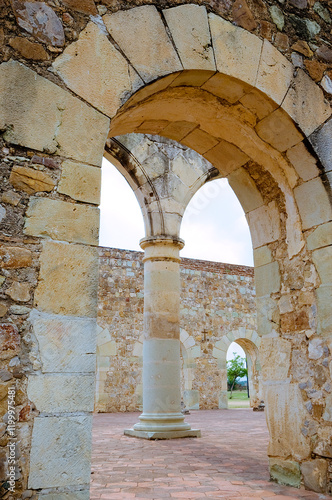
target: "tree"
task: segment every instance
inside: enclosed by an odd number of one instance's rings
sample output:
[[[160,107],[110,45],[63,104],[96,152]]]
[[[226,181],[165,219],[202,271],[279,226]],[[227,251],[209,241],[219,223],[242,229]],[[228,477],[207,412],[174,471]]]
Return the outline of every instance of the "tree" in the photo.
[[[245,358],[241,358],[241,356],[233,352],[234,358],[231,360],[227,361],[227,378],[231,393],[230,396],[230,400],[232,397],[232,393],[236,382],[239,377],[241,378],[247,375],[247,370],[245,366]]]

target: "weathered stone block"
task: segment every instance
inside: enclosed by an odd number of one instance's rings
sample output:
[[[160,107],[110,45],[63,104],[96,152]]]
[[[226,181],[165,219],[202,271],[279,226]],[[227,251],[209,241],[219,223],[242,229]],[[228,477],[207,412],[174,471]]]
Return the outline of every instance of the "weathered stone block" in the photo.
[[[137,76],[131,81],[128,63],[118,50],[110,43],[107,37],[95,23],[90,22],[80,35],[78,40],[67,47],[65,51],[53,62],[53,68],[61,77],[69,88],[82,97],[102,112],[112,117],[121,105],[124,97],[135,89],[143,83]],[[106,58],[108,63],[104,64]]]
[[[309,250],[313,250],[317,248],[320,248],[325,246],[332,245],[332,222],[328,222],[317,227],[307,238],[307,245]]]
[[[283,152],[302,141],[303,137],[301,133],[297,129],[292,121],[282,109],[279,108],[260,121],[255,128],[259,137],[274,147],[279,151]]]
[[[214,165],[220,172],[222,174],[226,176],[235,170],[243,165],[249,161],[249,157],[238,148],[232,144],[224,140],[220,140],[218,144],[214,147],[204,154],[204,157]]]
[[[280,383],[281,384],[267,385],[264,386],[264,397],[267,422],[269,422],[270,440],[268,448],[268,455],[271,457],[282,457],[287,458],[292,456],[295,461],[307,458],[310,454],[310,446],[308,440],[302,435],[301,430],[307,414],[303,402],[300,390],[296,384]],[[288,404],[291,400],[292,404]]]
[[[262,373],[263,380],[286,380],[288,376],[290,366],[291,346],[290,342],[280,338],[263,338],[260,345],[260,350],[259,348]]]
[[[38,2],[14,0],[12,2],[14,12],[18,25],[39,40],[57,47],[62,47],[65,42],[64,30],[61,21],[52,8],[42,2]]]
[[[38,411],[47,413],[72,412],[82,411],[89,412],[93,412],[94,394],[94,375],[71,375],[63,374],[55,375],[29,375],[27,392],[29,400],[34,403]]]
[[[185,390],[183,393],[183,399],[185,407],[185,408],[190,409],[199,409],[199,391],[197,390]]]
[[[95,317],[97,312],[98,257],[98,249],[80,245],[71,245],[57,242],[45,241],[43,247],[40,259],[40,271],[39,282],[35,294],[35,305],[39,310],[51,313],[85,317]]]
[[[298,125],[307,137],[311,134],[330,117],[331,113],[330,105],[324,98],[323,92],[319,86],[315,84],[307,74],[303,70],[299,69],[292,85],[289,89],[287,94],[281,106]]]
[[[288,150],[286,154],[289,159],[293,165],[296,171],[303,181],[307,181],[313,178],[318,176],[319,172],[317,167],[315,158],[310,154],[303,143],[304,142],[300,142],[300,143]]]
[[[62,0],[63,4],[75,11],[80,12],[84,14],[97,15],[98,13],[94,0]]]
[[[30,299],[30,287],[29,283],[23,283],[14,281],[12,284],[6,291],[6,294],[12,298],[12,300],[20,302],[28,302]]]
[[[206,132],[200,129],[195,129],[182,140],[182,143],[187,146],[190,147],[199,153],[203,154],[208,151],[218,144],[218,140]]]
[[[162,11],[165,18],[176,46],[181,61],[185,69],[198,69],[215,70],[213,50],[211,46],[211,40],[206,8],[203,6],[193,5],[183,5]]]
[[[36,417],[34,421],[30,458],[30,470],[28,487],[34,489],[89,484],[90,478],[91,433],[92,421],[92,416],[74,416],[72,417]]]
[[[299,463],[297,462],[287,460],[283,460],[275,458],[269,458],[269,468],[272,481],[273,480],[280,484],[288,485],[299,488],[301,483],[301,472]]]
[[[260,193],[257,188],[255,183],[251,177],[248,173],[244,168],[239,168],[233,172],[228,176],[228,180],[231,187],[235,193],[240,202],[243,209],[246,213],[255,209],[263,205],[264,203],[263,199]]]
[[[105,15],[103,19],[106,26],[111,35],[119,45],[141,77],[146,83],[153,80],[158,77],[181,70],[182,65],[175,50],[167,34],[161,18],[155,6],[150,5],[146,5],[128,10],[120,10],[113,14]],[[138,39],[141,43],[136,43]]]
[[[278,262],[273,262],[262,266],[261,266],[255,270],[255,279],[256,293],[257,297],[268,295],[275,292],[278,292],[280,288],[280,277],[279,266]]]
[[[49,58],[48,54],[42,45],[38,43],[31,42],[27,38],[15,36],[9,40],[9,45],[21,54],[25,58],[37,61],[43,61]]]
[[[321,459],[311,460],[301,463],[301,471],[303,475],[304,484],[307,489],[321,493],[326,493],[328,464],[327,460]]]
[[[303,228],[308,229],[314,226],[330,221],[332,217],[332,207],[328,195],[320,178],[316,178],[306,182],[294,189],[294,193],[302,221]]]
[[[257,88],[262,91],[279,104],[281,103],[289,87],[293,77],[293,66],[269,41],[265,39],[263,45],[258,72],[256,84]]]
[[[20,345],[20,336],[17,328],[14,324],[10,323],[0,323],[0,359],[10,359],[19,353]]]
[[[61,178],[58,187],[58,192],[67,195],[76,200],[99,205],[100,201],[101,173],[101,169],[92,166],[76,163],[69,161],[64,161],[62,164],[62,169]]]
[[[258,267],[271,263],[273,259],[271,251],[268,246],[264,246],[258,248],[254,250],[254,263],[255,267]]]
[[[227,391],[221,391],[219,396],[219,400],[218,407],[220,409],[228,409],[228,395]]]
[[[29,267],[32,263],[32,254],[30,250],[24,248],[7,246],[2,245],[4,246],[0,246],[0,268],[10,268],[14,269],[18,268]]]
[[[213,46],[218,71],[234,77],[252,85],[255,83],[262,46],[262,41],[257,37],[240,28],[233,25],[229,22],[214,14],[210,13],[209,20]]]
[[[327,247],[321,248],[313,251],[312,255],[313,261],[315,265],[319,275],[322,284],[332,284],[332,245]]]
[[[332,130],[332,119],[329,119],[323,126],[319,131],[313,133],[309,138],[309,139],[319,158],[322,163],[327,171],[330,171],[332,168],[332,146],[331,142]]]
[[[43,191],[48,192],[52,191],[56,184],[52,177],[45,173],[26,167],[14,166],[11,173],[9,180],[15,189],[21,190],[27,192],[28,194],[32,194],[36,192]]]
[[[331,335],[332,327],[331,305],[332,303],[332,285],[321,285],[316,291],[317,302],[318,312],[318,328],[317,330],[319,334],[328,336]]]
[[[268,243],[278,240],[280,236],[280,218],[278,208],[275,202],[271,202],[266,206],[259,207],[246,215],[250,230],[254,250],[255,249]]]
[[[249,85],[234,78],[230,76],[219,73],[215,73],[203,86],[202,84],[202,89],[207,91],[231,103],[234,103],[244,96],[245,92],[249,92],[252,87]]]
[[[99,166],[103,155],[104,147],[109,127],[109,119],[53,83],[44,78],[25,66],[15,61],[10,61],[0,65],[0,86],[7,89],[6,95],[1,95],[0,116],[0,128],[4,131],[4,138],[9,142],[40,151],[45,151],[58,154]],[[34,127],[30,126],[33,121]]]
[[[46,198],[32,197],[30,200],[25,223],[24,233],[34,236],[49,237],[56,240],[64,240],[70,242],[84,243],[90,245],[98,245],[99,223],[99,208],[55,200]]]

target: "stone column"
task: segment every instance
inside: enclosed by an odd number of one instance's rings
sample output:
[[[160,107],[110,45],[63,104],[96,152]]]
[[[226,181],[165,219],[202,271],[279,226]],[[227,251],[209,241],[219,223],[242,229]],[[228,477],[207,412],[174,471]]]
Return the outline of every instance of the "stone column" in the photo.
[[[144,331],[143,354],[143,413],[139,418],[139,422],[131,429],[125,430],[125,434],[147,439],[167,439],[185,437],[200,437],[200,431],[191,429],[190,425],[184,421],[184,416],[181,412],[180,371],[180,328],[179,324],[180,302],[180,262],[179,251],[184,245],[182,240],[174,238],[157,236],[141,240],[141,247],[145,250],[144,263]]]

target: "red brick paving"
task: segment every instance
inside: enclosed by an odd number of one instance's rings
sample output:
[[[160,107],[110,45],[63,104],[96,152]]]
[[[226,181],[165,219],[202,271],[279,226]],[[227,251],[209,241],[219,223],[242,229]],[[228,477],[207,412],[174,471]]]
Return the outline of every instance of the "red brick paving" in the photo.
[[[244,500],[319,500],[331,498],[324,495],[279,485],[269,481],[266,450],[268,442],[268,434],[264,414],[245,409],[232,410],[193,411],[186,418],[193,428],[201,429],[203,437],[170,440],[166,441],[149,441],[123,436],[123,430],[130,427],[138,421],[138,413],[97,414],[94,418],[91,494],[91,500],[154,499],[174,499],[199,500],[203,499]]]

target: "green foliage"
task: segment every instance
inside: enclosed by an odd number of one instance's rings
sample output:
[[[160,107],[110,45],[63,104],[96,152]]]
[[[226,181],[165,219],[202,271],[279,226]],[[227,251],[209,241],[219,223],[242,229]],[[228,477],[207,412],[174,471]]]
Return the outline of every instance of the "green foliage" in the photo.
[[[247,370],[245,366],[245,359],[233,352],[234,358],[231,360],[227,361],[227,378],[228,384],[230,388],[231,393],[230,398],[232,398],[232,392],[236,382],[238,378],[243,378],[241,377],[247,376]]]

